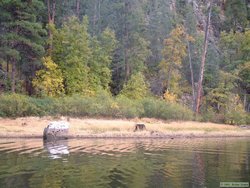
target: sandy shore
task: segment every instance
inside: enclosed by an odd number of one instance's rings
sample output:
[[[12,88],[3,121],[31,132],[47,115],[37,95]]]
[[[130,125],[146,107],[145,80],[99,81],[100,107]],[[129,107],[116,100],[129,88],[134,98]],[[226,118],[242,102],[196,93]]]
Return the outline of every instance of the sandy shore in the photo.
[[[49,122],[61,120],[67,121],[68,120],[70,124],[69,137],[72,138],[170,138],[185,137],[189,138],[202,137],[250,137],[250,129],[246,129],[235,126],[226,125],[222,124],[206,123],[194,122],[190,121],[186,122],[167,122],[159,120],[146,118],[140,119],[133,119],[129,120],[123,119],[94,119],[84,118],[86,119],[70,118],[70,119],[63,117],[58,118],[46,117],[38,118],[40,117],[26,117],[24,118],[10,119],[4,118],[0,119],[0,138],[42,138],[43,131]],[[144,123],[146,126],[146,131],[134,132],[135,123]]]

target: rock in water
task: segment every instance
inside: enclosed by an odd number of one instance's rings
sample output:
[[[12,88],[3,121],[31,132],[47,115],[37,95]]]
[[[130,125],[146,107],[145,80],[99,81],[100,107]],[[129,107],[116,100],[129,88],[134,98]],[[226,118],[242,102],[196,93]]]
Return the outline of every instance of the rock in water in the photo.
[[[49,124],[44,130],[43,136],[44,140],[52,140],[63,139],[67,139],[68,137],[69,123],[64,121],[57,121],[53,122],[49,123]]]

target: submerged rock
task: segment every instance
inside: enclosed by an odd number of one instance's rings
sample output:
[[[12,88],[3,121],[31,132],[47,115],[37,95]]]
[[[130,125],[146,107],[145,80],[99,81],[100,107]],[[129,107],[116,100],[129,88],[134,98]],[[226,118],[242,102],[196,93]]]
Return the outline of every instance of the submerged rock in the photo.
[[[44,130],[43,136],[44,140],[52,140],[63,139],[67,139],[68,137],[69,127],[69,123],[64,121],[57,121],[53,122],[49,123],[49,124]]]

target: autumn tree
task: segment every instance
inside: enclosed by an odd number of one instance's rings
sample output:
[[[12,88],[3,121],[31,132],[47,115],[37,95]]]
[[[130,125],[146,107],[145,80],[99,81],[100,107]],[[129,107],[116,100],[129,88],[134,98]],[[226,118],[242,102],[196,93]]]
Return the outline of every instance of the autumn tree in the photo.
[[[89,68],[88,63],[92,53],[89,45],[90,41],[90,37],[87,31],[88,25],[88,21],[85,17],[81,23],[76,17],[71,17],[64,23],[62,29],[53,29],[53,45],[52,58],[55,63],[59,65],[59,66],[62,71],[64,81],[64,85],[66,94],[81,93],[86,95],[89,91],[89,76],[88,78]]]
[[[175,29],[172,30],[169,36],[169,37],[164,40],[164,47],[162,51],[163,59],[161,63],[160,64],[160,73],[164,75],[165,75],[164,92],[167,91],[171,93],[178,94],[179,94],[180,90],[178,83],[180,79],[180,69],[182,65],[182,61],[183,59],[187,54],[187,41],[191,41],[194,39],[193,38],[186,34],[183,26],[182,25],[178,25]]]
[[[50,56],[42,58],[43,68],[40,70],[36,72],[36,76],[33,80],[32,82],[38,95],[43,96],[48,96],[53,97],[62,95],[64,93],[63,80],[62,73],[57,64],[55,64],[51,58]]]

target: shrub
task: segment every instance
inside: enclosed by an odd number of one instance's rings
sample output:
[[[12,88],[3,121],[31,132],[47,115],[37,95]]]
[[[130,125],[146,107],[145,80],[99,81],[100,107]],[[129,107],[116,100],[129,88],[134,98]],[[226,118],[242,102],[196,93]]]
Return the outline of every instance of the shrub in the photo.
[[[44,115],[54,116],[61,115],[77,117],[82,117],[86,116],[93,117],[105,117],[126,118],[145,117],[158,118],[166,120],[192,120],[192,112],[186,108],[178,104],[174,103],[167,103],[163,100],[158,99],[154,98],[147,98],[139,100],[132,100],[124,96],[120,96],[114,99],[109,93],[104,92],[100,92],[94,97],[88,97],[79,95],[75,95],[66,97],[58,98],[52,98],[48,97],[44,98],[34,98],[16,94],[1,95],[0,100],[0,116],[5,117],[37,116],[46,116]]]
[[[1,95],[0,98],[0,103],[1,115],[5,117],[13,117],[26,116],[33,115],[33,111],[36,109],[35,105],[30,102],[29,97],[23,95],[13,94],[9,94],[5,95]]]
[[[137,117],[141,117],[143,115],[144,111],[143,106],[140,102],[136,100],[132,100],[127,98],[123,96],[121,96],[116,99],[116,101],[118,106],[117,113],[115,116],[120,117],[133,118]]]
[[[149,95],[149,91],[147,81],[146,83],[145,78],[143,74],[139,72],[140,73],[133,74],[129,80],[127,84],[125,84],[120,94],[121,95],[125,96],[131,99],[141,99]]]
[[[192,120],[193,116],[193,115],[192,111],[181,105],[176,103],[168,103],[163,100],[156,99],[152,98],[147,98],[141,101],[144,107],[144,112],[143,116],[146,117],[158,118],[166,120]]]
[[[231,112],[227,112],[225,115],[225,123],[228,124],[235,125],[239,125],[246,124],[247,117],[245,112],[237,111],[229,111]]]

